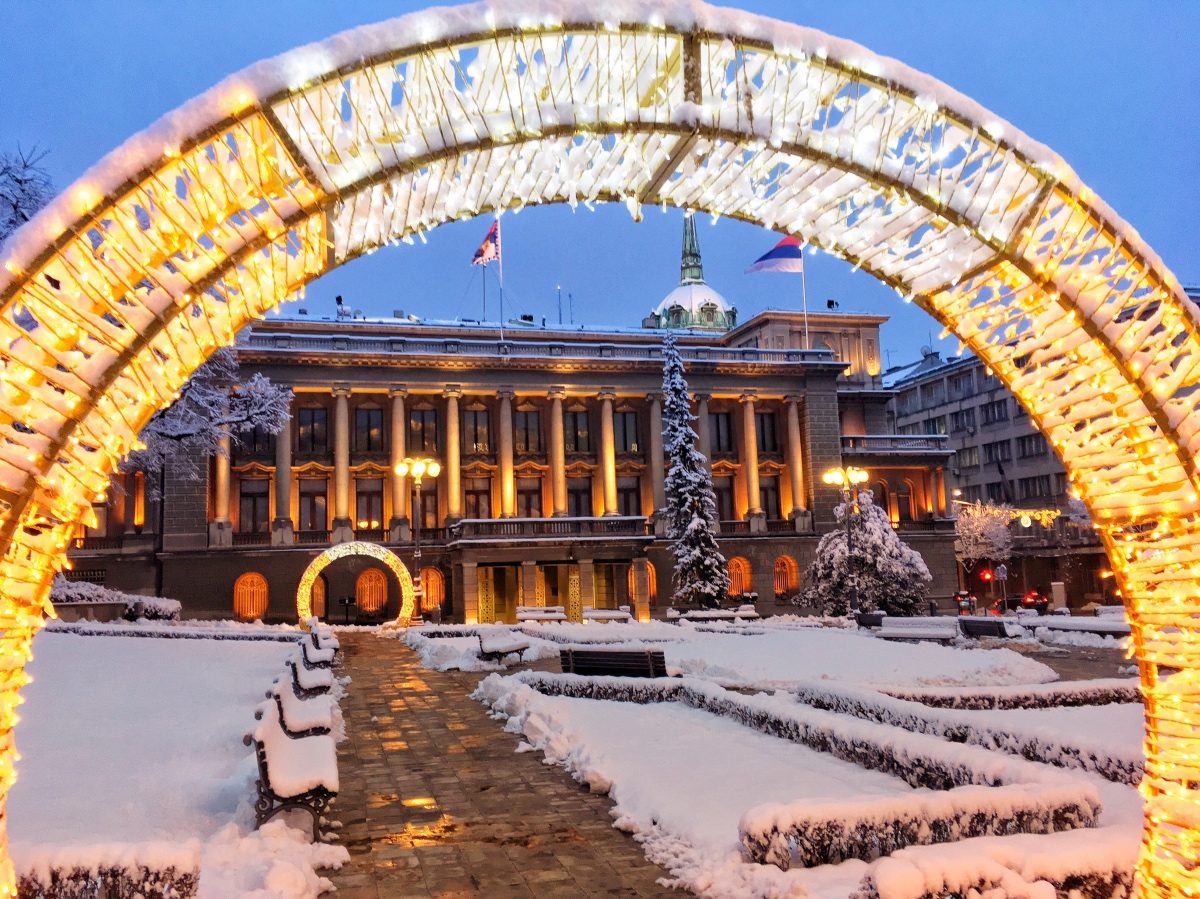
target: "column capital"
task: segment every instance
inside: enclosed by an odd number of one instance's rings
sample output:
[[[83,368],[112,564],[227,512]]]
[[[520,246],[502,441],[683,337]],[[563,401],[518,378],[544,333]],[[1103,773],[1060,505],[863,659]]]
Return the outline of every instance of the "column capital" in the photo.
[[[661,403],[665,396],[660,392],[652,392],[645,395],[646,401],[652,403],[657,402]]]
[[[547,393],[547,398],[552,400],[557,399],[561,400],[566,398],[567,394],[566,388],[562,386],[552,386]]]
[[[512,388],[507,387],[503,387],[496,390],[496,398],[503,400],[506,399],[510,401],[514,400],[516,395]]]
[[[704,402],[706,403],[713,398],[710,393],[696,392],[692,394],[694,399],[697,403]]]
[[[803,395],[789,394],[790,395],[785,395],[783,399],[786,404],[794,404],[799,405],[804,399]]]
[[[336,397],[349,397],[351,394],[351,388],[349,384],[334,384],[331,389],[332,395]]]
[[[744,390],[739,399],[740,402],[753,404],[758,398],[756,391],[752,390]]]
[[[397,397],[406,398],[409,392],[406,385],[391,385],[388,390],[388,397],[393,398]]]
[[[616,393],[615,388],[607,387],[602,387],[597,394],[597,399],[601,400],[616,401]]]
[[[448,385],[443,391],[442,397],[458,399],[463,397],[463,391],[459,385]]]

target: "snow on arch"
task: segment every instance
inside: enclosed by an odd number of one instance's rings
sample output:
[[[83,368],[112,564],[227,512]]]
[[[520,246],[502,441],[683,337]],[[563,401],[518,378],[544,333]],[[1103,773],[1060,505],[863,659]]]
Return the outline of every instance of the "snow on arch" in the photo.
[[[4,580],[0,648],[23,658],[48,606],[48,587],[72,532],[149,416],[166,403],[200,363],[246,324],[310,281],[379,245],[411,238],[446,221],[535,203],[625,201],[637,218],[642,204],[669,204],[750,221],[821,245],[871,273],[937,317],[1015,391],[1064,463],[1099,528],[1132,613],[1152,732],[1146,786],[1159,862],[1141,867],[1149,889],[1169,893],[1185,871],[1195,795],[1181,774],[1194,751],[1191,739],[1155,725],[1162,711],[1200,721],[1200,701],[1157,675],[1159,667],[1195,671],[1200,587],[1200,414],[1200,330],[1197,309],[1153,251],[1052,152],[947,86],[861,47],[802,27],[687,0],[617,0],[602,7],[587,0],[500,0],[420,13],[357,29],[250,67],[175,111],[107,156],[0,250],[0,339],[6,362],[0,389],[0,575]],[[11,884],[11,868],[0,865],[0,888]],[[15,705],[18,676],[1,699]]]

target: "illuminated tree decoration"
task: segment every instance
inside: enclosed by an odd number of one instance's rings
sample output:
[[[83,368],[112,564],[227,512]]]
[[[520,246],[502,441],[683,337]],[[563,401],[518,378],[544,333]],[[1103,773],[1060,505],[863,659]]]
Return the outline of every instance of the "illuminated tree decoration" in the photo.
[[[354,541],[334,545],[316,557],[304,571],[297,589],[296,600],[297,612],[301,625],[305,626],[312,613],[312,590],[317,578],[324,569],[339,559],[356,555],[374,558],[384,563],[396,576],[401,587],[402,606],[396,622],[400,627],[407,627],[411,621],[415,607],[415,594],[410,573],[397,556],[388,549],[373,543]]]
[[[8,239],[0,265],[0,584],[0,801],[13,776],[12,724],[32,636],[49,613],[48,588],[74,530],[152,414],[169,403],[195,368],[247,324],[332,269],[393,241],[408,241],[445,222],[542,203],[623,202],[638,219],[643,205],[670,205],[751,222],[820,246],[880,279],[943,323],[1013,391],[1057,452],[1094,521],[1129,609],[1147,715],[1146,830],[1137,883],[1142,896],[1180,897],[1194,893],[1200,838],[1200,395],[1200,313],[1153,251],[1052,152],[961,94],[896,62],[816,31],[688,0],[662,0],[653,13],[628,23],[594,0],[500,1],[418,14],[362,29],[249,68],[129,140]],[[0,834],[0,894],[13,890],[13,871]]]

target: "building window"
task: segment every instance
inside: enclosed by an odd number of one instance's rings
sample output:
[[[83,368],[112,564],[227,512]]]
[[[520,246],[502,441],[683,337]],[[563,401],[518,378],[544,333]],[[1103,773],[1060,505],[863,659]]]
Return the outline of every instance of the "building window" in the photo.
[[[982,485],[973,485],[963,488],[963,497],[964,501],[971,503],[982,501],[983,495],[983,489]]]
[[[955,454],[955,467],[961,469],[978,467],[980,463],[979,460],[979,450],[977,446],[959,448]]]
[[[383,414],[382,409],[368,408],[360,408],[355,410],[355,446],[357,451],[365,453],[385,451],[384,441]]]
[[[420,503],[419,526],[426,529],[434,529],[438,527],[439,516],[438,495],[436,482],[426,479],[422,481],[420,492]]]
[[[368,568],[359,575],[356,582],[355,593],[356,605],[359,612],[374,615],[384,610],[387,603],[387,578],[379,568]]]
[[[1068,494],[1069,490],[1069,480],[1067,475],[1063,472],[1054,473],[1053,491],[1053,495],[1059,497]]]
[[[952,433],[956,433],[966,431],[975,427],[975,410],[971,408],[956,412],[952,412],[950,416],[950,429]]]
[[[264,533],[270,531],[269,504],[269,480],[262,479],[240,481],[239,532],[244,533]]]
[[[987,484],[985,488],[986,493],[986,497],[989,502],[998,503],[1004,502],[1005,496],[1004,482],[993,482]]]
[[[939,405],[945,402],[945,383],[942,379],[937,381],[923,385],[920,387],[922,404],[926,408]]]
[[[540,478],[516,478],[516,515],[520,518],[537,518],[542,517],[542,486]]]
[[[943,435],[947,433],[945,416],[939,416],[923,421],[923,431],[927,435]]]
[[[641,516],[641,499],[640,482],[637,477],[619,477],[617,481],[617,510],[620,515],[627,516]]]
[[[973,395],[974,391],[974,377],[973,372],[969,371],[953,375],[950,379],[950,391],[953,398],[963,398]]]
[[[436,411],[432,409],[414,409],[409,412],[409,423],[407,449],[408,453],[436,453],[438,449]]]
[[[897,429],[897,434],[907,436],[924,434],[923,425],[916,423],[912,423],[899,426]]]
[[[776,558],[773,568],[775,596],[777,600],[789,599],[797,593],[799,588],[799,575],[797,562],[789,556],[783,555]]]
[[[781,518],[781,512],[779,479],[776,475],[767,477],[760,477],[760,504],[767,520],[777,520]]]
[[[1049,474],[1018,479],[1019,496],[1022,500],[1046,497],[1051,496],[1051,480]]]
[[[1048,450],[1046,439],[1042,434],[1038,433],[1017,438],[1017,453],[1019,458],[1026,458],[1045,455]]]
[[[732,413],[726,412],[718,412],[709,415],[711,450],[714,454],[730,454],[734,452],[734,439]]]
[[[588,411],[583,410],[579,411],[568,411],[563,413],[565,452],[570,453],[591,453]]]
[[[614,441],[616,452],[621,453],[639,453],[637,420],[636,413],[631,411],[621,411],[613,413]]]
[[[987,403],[980,407],[982,422],[985,425],[1008,421],[1009,417],[1007,399],[1002,399]]]
[[[776,417],[774,412],[755,412],[755,424],[757,440],[757,449],[760,454],[775,453],[779,451],[776,429]]]
[[[591,478],[569,478],[567,482],[567,512],[570,517],[591,517],[593,513],[592,488]]]
[[[983,445],[983,459],[985,464],[990,464],[1011,461],[1011,440],[996,441],[998,442],[988,443]]]
[[[464,517],[471,519],[487,519],[492,517],[491,510],[491,481],[490,477],[464,479],[465,501]]]
[[[301,479],[299,483],[299,516],[298,531],[324,531],[328,529],[327,518],[327,496],[328,490],[327,479]]]
[[[901,481],[896,487],[894,494],[899,522],[912,521],[914,516],[913,503],[911,493],[911,487],[907,481]]]
[[[737,520],[733,478],[732,476],[713,477],[713,484],[718,520],[723,521],[732,521]]]
[[[298,453],[323,453],[328,451],[327,432],[327,409],[318,408],[302,408],[298,410]]]
[[[310,609],[313,616],[323,620],[326,618],[327,606],[327,591],[325,579],[323,575],[318,575],[312,584],[310,600]]]
[[[729,561],[728,568],[730,579],[729,595],[733,598],[738,598],[752,590],[752,571],[750,563],[744,557],[735,557]]]
[[[422,589],[420,612],[432,612],[443,604],[445,595],[444,576],[439,569],[432,567],[422,568],[419,575]]]
[[[261,620],[266,614],[268,606],[268,587],[266,579],[260,574],[255,572],[249,572],[242,575],[235,581],[233,603],[234,614],[237,619],[243,621]]]
[[[378,478],[356,480],[356,528],[362,530],[378,530],[383,528],[383,480]]]
[[[902,392],[897,400],[898,412],[900,415],[910,414],[917,411],[919,407],[918,393],[916,389],[913,389]]]
[[[489,429],[489,412],[483,409],[475,410],[467,409],[463,414],[463,424],[462,439],[464,452],[468,454],[486,454],[490,452]]]
[[[256,425],[248,431],[242,432],[241,440],[248,453],[264,455],[273,454],[275,450],[275,436],[271,434],[261,425]]]
[[[515,413],[514,431],[515,451],[521,453],[537,454],[542,452],[542,448],[540,436],[540,413],[536,411],[519,411]]]

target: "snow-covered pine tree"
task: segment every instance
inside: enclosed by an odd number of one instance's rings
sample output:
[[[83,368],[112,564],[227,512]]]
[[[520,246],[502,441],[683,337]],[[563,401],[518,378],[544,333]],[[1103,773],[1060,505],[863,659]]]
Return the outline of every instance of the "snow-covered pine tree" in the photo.
[[[22,151],[19,147],[15,153],[0,153],[0,244],[53,198],[54,190],[49,174],[39,165],[47,153],[38,151],[36,147],[29,151]]]
[[[826,615],[843,615],[849,613],[855,583],[861,611],[882,610],[888,615],[909,616],[915,614],[925,601],[931,575],[920,554],[898,538],[884,510],[875,504],[870,490],[863,490],[858,493],[859,514],[851,515],[852,557],[847,552],[846,516],[850,513],[850,503],[839,504],[834,511],[839,526],[823,536],[817,548],[816,558],[809,571],[809,586],[798,599],[799,604],[819,607]]]
[[[675,557],[674,580],[674,601],[687,604],[694,603],[706,608],[717,608],[727,595],[730,581],[725,558],[720,553],[715,535],[716,505],[712,482],[705,458],[695,447],[697,436],[692,426],[691,398],[674,335],[668,332],[664,339],[663,412],[663,436],[668,468],[665,484],[666,506],[666,531]]]

